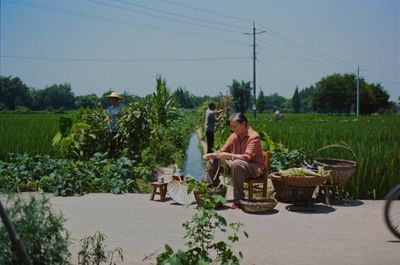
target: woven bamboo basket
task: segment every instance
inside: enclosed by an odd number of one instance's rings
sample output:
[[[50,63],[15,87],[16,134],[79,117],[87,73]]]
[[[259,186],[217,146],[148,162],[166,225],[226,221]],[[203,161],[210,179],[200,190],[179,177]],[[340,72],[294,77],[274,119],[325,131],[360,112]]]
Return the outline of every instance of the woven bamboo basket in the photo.
[[[351,177],[355,175],[357,165],[356,161],[330,158],[315,158],[314,161],[319,166],[323,166],[327,170],[331,170],[331,175],[329,181],[331,185],[336,185],[342,187],[348,182]],[[355,160],[357,159],[354,153],[351,149],[347,144],[343,143],[345,145],[331,145],[323,147],[315,152],[318,152],[330,148],[334,147],[341,148],[351,153],[354,159]]]
[[[288,187],[286,183],[277,172],[275,172],[271,174],[271,180],[274,187],[275,193],[275,197],[278,201],[286,203],[288,203],[292,201],[292,190]]]
[[[273,199],[269,199],[262,197],[260,198],[254,198],[250,200],[241,200],[240,203],[243,211],[249,213],[261,213],[269,211],[273,209],[277,204],[277,200]]]

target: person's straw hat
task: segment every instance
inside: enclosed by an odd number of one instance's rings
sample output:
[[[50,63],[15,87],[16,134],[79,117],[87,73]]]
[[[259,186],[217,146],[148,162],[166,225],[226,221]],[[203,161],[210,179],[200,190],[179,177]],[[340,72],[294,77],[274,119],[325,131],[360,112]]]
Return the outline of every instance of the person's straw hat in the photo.
[[[112,94],[106,96],[106,98],[115,98],[122,99],[122,98],[118,93],[114,92],[110,93]]]

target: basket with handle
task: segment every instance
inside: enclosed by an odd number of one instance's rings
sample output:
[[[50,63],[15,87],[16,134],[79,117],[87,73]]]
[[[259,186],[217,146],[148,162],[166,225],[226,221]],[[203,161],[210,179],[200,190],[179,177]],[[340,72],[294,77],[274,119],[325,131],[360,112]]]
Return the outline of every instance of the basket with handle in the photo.
[[[331,185],[336,185],[342,187],[346,184],[351,177],[355,174],[356,170],[356,166],[357,166],[355,153],[352,150],[346,143],[342,142],[343,145],[336,144],[332,145],[328,145],[321,148],[316,151],[316,153],[329,148],[341,148],[351,153],[355,161],[351,160],[328,158],[315,158],[314,161],[318,166],[323,166],[327,170],[331,170],[330,176],[328,179]]]
[[[279,172],[273,172],[270,176],[275,192],[275,197],[278,201],[288,203],[292,201],[292,193],[291,189],[287,186],[287,184],[278,173]]]

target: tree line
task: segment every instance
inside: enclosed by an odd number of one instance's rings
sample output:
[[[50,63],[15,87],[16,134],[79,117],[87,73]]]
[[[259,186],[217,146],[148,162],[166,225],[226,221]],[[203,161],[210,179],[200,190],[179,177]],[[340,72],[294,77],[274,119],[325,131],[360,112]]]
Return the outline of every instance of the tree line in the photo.
[[[296,87],[292,98],[286,98],[276,93],[267,96],[260,90],[256,101],[257,113],[270,112],[274,109],[297,113],[308,113],[312,112],[325,113],[348,114],[355,111],[356,101],[356,76],[352,74],[335,74],[324,77],[315,84],[300,90]],[[0,76],[0,111],[60,111],[81,108],[93,108],[99,105],[106,107],[108,102],[105,96],[111,93],[111,90],[105,92],[99,97],[95,94],[75,96],[69,83],[51,85],[41,89],[30,88],[18,77],[9,77]],[[389,101],[389,95],[380,83],[368,83],[362,77],[359,81],[360,87],[360,114],[383,113],[394,113],[400,106],[400,97],[398,104]],[[232,98],[235,111],[245,112],[252,109],[253,101],[251,82],[233,80],[227,87]],[[186,109],[196,109],[206,101],[215,99],[218,97],[202,96],[195,96],[184,88],[178,86],[172,94],[180,106]],[[130,94],[126,91],[122,94],[124,103],[132,101],[142,101],[141,97]]]

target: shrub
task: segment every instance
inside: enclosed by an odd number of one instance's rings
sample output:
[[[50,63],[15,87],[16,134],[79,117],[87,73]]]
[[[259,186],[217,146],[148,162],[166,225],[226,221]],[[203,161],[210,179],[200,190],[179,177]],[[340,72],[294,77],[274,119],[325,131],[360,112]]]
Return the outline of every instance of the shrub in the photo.
[[[9,197],[8,202],[8,207],[6,207],[9,217],[24,244],[33,265],[62,265],[69,264],[70,253],[68,249],[70,242],[68,233],[63,226],[65,219],[61,214],[56,214],[51,211],[49,200],[44,197],[38,199],[31,196],[29,201],[25,202],[18,197]],[[0,226],[0,264],[4,265],[23,264],[17,255],[15,250],[12,246],[7,232],[4,226]]]

